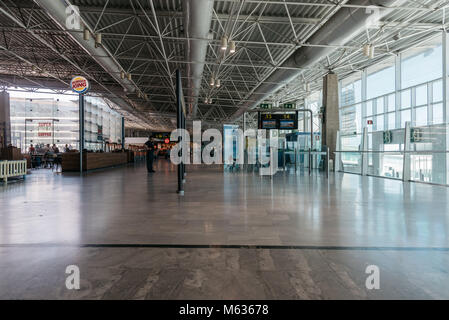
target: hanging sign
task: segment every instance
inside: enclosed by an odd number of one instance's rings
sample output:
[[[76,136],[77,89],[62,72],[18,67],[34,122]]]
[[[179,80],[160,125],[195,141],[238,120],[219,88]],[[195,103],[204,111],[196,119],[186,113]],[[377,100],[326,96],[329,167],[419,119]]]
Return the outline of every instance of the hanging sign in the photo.
[[[90,87],[89,81],[84,77],[80,76],[75,76],[71,81],[71,87],[72,91],[78,94],[85,94],[89,91]]]
[[[260,119],[259,128],[269,130],[273,129],[282,130],[294,130],[298,129],[298,118],[296,113],[285,113],[283,114],[262,114]]]
[[[269,103],[262,103],[261,105],[260,103],[260,108],[263,109],[271,109],[273,108],[273,104]]]
[[[284,109],[296,109],[296,104],[292,103],[285,103],[283,106]]]

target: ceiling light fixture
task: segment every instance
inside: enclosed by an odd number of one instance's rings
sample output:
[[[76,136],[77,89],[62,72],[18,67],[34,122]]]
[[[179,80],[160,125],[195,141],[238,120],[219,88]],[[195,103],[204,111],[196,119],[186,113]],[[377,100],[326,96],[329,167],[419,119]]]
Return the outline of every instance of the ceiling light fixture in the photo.
[[[84,29],[83,36],[83,37],[85,41],[89,41],[90,39],[90,33],[89,29],[85,27]]]
[[[223,36],[221,42],[221,50],[226,51],[228,47],[228,40],[227,36]]]
[[[231,41],[230,44],[230,53],[232,54],[236,52],[236,45],[235,41]]]
[[[363,55],[372,59],[375,57],[375,49],[374,45],[370,44],[365,44],[363,48]]]
[[[369,57],[370,59],[374,59],[375,55],[375,48],[372,44],[370,48]]]
[[[95,36],[95,46],[97,47],[101,46],[102,42],[102,35],[101,33],[97,33]]]
[[[305,83],[307,84],[304,84],[304,91],[309,92],[310,92],[310,90],[311,88],[309,83]]]
[[[218,78],[215,82],[215,86],[218,88],[222,87],[221,86],[221,80],[219,79]]]

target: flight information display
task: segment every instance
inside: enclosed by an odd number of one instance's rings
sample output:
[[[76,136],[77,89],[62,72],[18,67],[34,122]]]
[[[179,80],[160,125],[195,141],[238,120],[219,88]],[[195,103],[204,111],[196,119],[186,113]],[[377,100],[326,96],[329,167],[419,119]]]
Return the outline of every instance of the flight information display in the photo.
[[[273,114],[261,114],[260,119],[259,128],[269,130],[275,129],[282,130],[294,130],[298,129],[298,118],[297,113]]]
[[[273,129],[277,129],[278,123],[277,118],[275,115],[271,114],[263,114],[261,118],[261,129],[266,129],[268,130]]]

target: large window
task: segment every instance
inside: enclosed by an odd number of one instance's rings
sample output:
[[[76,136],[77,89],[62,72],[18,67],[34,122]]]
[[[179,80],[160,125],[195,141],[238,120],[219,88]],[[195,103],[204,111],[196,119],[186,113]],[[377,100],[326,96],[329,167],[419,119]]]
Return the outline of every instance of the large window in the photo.
[[[312,110],[314,115],[313,118],[313,131],[316,132],[320,132],[320,119],[318,118],[318,114],[322,105],[322,91],[318,91],[313,93],[307,97],[306,102],[307,109],[311,109]],[[311,126],[308,123],[307,126]]]
[[[352,105],[358,103],[362,101],[362,74],[363,73],[359,72],[343,80],[341,86],[341,105],[344,106]]]
[[[372,67],[368,68],[367,85],[367,99],[370,99],[384,95],[395,91],[395,58],[390,58],[383,62]]]
[[[424,44],[410,50],[402,54],[401,75],[401,88],[407,88],[438,79],[442,77],[442,48],[441,37],[437,37]]]
[[[446,135],[449,130],[444,110],[443,71],[442,36],[438,36],[405,52],[401,53],[400,58],[390,57],[369,67],[363,72],[358,72],[340,81],[340,129],[343,171],[361,173],[362,167],[361,162],[364,154],[368,156],[367,174],[401,179],[405,174],[403,168],[413,180],[445,184],[449,184],[449,169],[448,160],[449,142]],[[410,168],[404,168],[404,151],[406,139],[411,143]],[[368,129],[368,147],[362,152],[362,135],[364,127]],[[420,132],[419,136],[406,138],[405,129],[408,122],[413,133]],[[400,79],[395,78],[398,73]]]

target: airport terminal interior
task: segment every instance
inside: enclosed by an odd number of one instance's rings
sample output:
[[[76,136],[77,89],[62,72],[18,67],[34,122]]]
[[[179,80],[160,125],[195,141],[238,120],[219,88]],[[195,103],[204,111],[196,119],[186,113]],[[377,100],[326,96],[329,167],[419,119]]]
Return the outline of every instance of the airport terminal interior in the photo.
[[[449,33],[449,0],[87,0],[0,0],[0,299],[263,300],[449,299]]]

